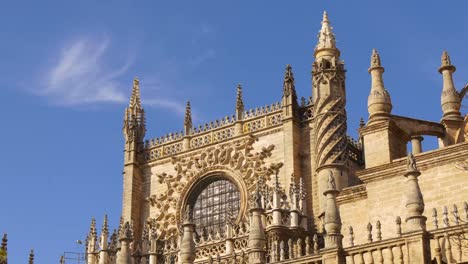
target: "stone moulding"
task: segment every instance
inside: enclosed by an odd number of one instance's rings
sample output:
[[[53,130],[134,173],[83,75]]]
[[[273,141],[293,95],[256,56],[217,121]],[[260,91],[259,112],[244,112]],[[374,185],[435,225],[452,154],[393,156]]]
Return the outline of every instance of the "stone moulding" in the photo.
[[[415,155],[417,159],[419,169],[422,171],[445,164],[461,162],[460,157],[466,157],[468,154],[468,142],[467,142],[421,153]],[[399,177],[405,173],[406,167],[406,157],[395,160],[391,163],[377,166],[362,170],[356,171],[356,176],[365,183],[393,177]]]
[[[240,189],[242,197],[246,198],[254,190],[256,180],[260,178],[264,181],[270,181],[270,176],[277,172],[274,170],[275,164],[266,165],[266,161],[272,154],[275,145],[270,145],[262,148],[260,152],[252,153],[253,145],[258,139],[256,136],[250,135],[236,141],[208,148],[198,154],[183,158],[179,157],[172,157],[175,172],[171,174],[165,173],[157,174],[156,176],[158,183],[166,185],[166,190],[158,195],[152,195],[146,199],[152,207],[156,207],[156,217],[153,217],[157,223],[157,229],[160,234],[165,235],[176,235],[178,231],[177,225],[180,221],[183,209],[191,189],[197,182],[215,172],[221,172],[234,181]],[[247,211],[244,207],[240,213],[242,215]]]
[[[354,186],[345,188],[342,190],[337,198],[337,203],[340,204],[348,203],[353,202],[359,200],[365,199],[367,198],[367,194],[366,185],[364,184]]]

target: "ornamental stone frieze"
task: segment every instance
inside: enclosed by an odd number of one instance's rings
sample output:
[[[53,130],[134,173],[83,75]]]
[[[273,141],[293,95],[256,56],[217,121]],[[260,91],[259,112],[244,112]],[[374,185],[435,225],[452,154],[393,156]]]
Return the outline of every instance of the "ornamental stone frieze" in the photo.
[[[238,184],[244,201],[255,188],[255,184],[258,179],[268,182],[279,168],[278,164],[271,163],[268,165],[266,159],[272,155],[274,145],[270,145],[262,148],[259,152],[253,152],[254,148],[253,145],[259,139],[252,135],[246,137],[236,141],[208,148],[203,152],[187,158],[172,157],[172,163],[174,166],[174,173],[170,174],[166,173],[156,174],[157,182],[166,186],[166,190],[161,193],[156,195],[152,195],[146,199],[152,207],[156,208],[156,216],[154,217],[157,227],[158,233],[162,236],[169,237],[177,234],[178,230],[177,224],[180,222],[182,209],[190,191],[198,181],[204,177],[209,177],[210,173],[215,172],[221,172]],[[245,201],[241,210],[241,216],[246,213]]]

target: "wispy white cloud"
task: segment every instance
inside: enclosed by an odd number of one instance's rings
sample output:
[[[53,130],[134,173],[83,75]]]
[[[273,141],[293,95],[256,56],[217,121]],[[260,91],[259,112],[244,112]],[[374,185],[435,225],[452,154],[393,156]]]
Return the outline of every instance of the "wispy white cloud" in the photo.
[[[162,99],[142,99],[142,104],[149,107],[164,108],[170,110],[175,113],[183,116],[185,113],[185,104],[180,102],[172,101],[174,100]]]
[[[118,80],[119,77],[126,73],[131,64],[131,57],[128,62],[118,68],[111,68],[107,65],[105,55],[109,48],[110,40],[106,37],[101,38],[81,38],[63,47],[55,64],[50,67],[43,78],[41,88],[37,93],[49,98],[55,103],[61,105],[75,105],[104,102],[119,103],[127,101],[127,99]]]

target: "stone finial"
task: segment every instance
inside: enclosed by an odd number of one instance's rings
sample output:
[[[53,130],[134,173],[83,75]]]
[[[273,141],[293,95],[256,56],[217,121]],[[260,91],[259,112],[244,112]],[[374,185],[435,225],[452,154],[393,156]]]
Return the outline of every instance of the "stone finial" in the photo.
[[[332,28],[326,11],[324,11],[323,16],[323,18],[321,23],[322,25],[318,35],[318,42],[315,48],[315,53],[323,49],[336,49],[336,42],[335,37],[332,31],[333,28]]]
[[[323,193],[326,197],[326,202],[324,214],[324,227],[326,232],[325,241],[325,247],[341,247],[342,236],[341,233],[341,219],[339,209],[336,200],[336,198],[339,193],[336,187],[335,180],[333,176],[333,173],[330,169],[329,173],[327,186],[327,190]]]
[[[60,262],[58,263],[62,264],[65,264],[65,259],[63,255],[60,257]]]
[[[329,172],[327,185],[329,192],[330,190],[334,191],[338,190],[336,188],[335,178],[334,180],[333,172],[330,170]]]
[[[317,254],[319,250],[318,237],[316,233],[315,233],[313,237],[313,243],[314,253]]]
[[[421,174],[417,167],[415,158],[412,153],[408,153],[407,163],[407,167],[406,171],[404,175],[408,180],[406,182],[406,189],[405,193],[407,214],[405,221],[408,225],[408,231],[425,230],[426,222],[426,218],[423,214],[424,210],[424,201],[419,185],[417,177]]]
[[[407,167],[406,171],[409,172],[414,172],[418,171],[416,163],[416,160],[413,154],[414,153],[409,152],[407,156]]]
[[[257,208],[263,209],[262,202],[262,196],[260,188],[260,183],[259,179],[256,184],[256,188],[250,199],[250,205],[252,209],[259,209]]]
[[[191,223],[192,221],[192,210],[190,205],[186,205],[186,206],[184,210],[184,224],[187,223]]]
[[[391,112],[392,108],[392,104],[390,95],[384,86],[383,77],[384,68],[382,67],[381,62],[380,55],[378,54],[376,49],[373,49],[371,60],[371,66],[368,70],[371,75],[371,90],[368,97],[368,102],[369,122],[371,123],[377,120],[387,119]]]
[[[455,86],[452,74],[455,72],[456,68],[451,63],[451,61],[447,51],[443,51],[441,62],[441,66],[438,71],[442,74],[443,80],[443,88],[441,96],[441,106],[443,114],[442,120],[455,120],[461,122],[463,119],[460,112],[461,100],[460,95],[455,87]]]
[[[133,82],[132,93],[130,100],[129,105],[125,110],[123,131],[125,138],[127,142],[141,142],[145,136],[146,130],[146,124],[145,114],[144,110],[141,105],[139,82],[138,78],[135,78]],[[135,149],[136,145],[131,148]]]
[[[297,97],[295,87],[295,83],[291,65],[289,64],[287,64],[285,71],[284,79],[283,84],[283,97],[287,97],[291,95],[292,95],[293,99],[292,102],[297,102]]]
[[[104,216],[103,226],[102,224],[101,233],[103,234],[107,234],[105,235],[109,234],[108,218],[108,217],[106,213]]]
[[[313,254],[313,250],[312,243],[310,235],[308,235],[307,237],[306,235],[305,244],[305,249],[306,255],[310,255]]]
[[[133,81],[132,94],[130,100],[129,107],[137,107],[141,108],[141,97],[140,92],[139,81],[138,77],[135,77]]]
[[[401,220],[400,216],[397,216],[395,222],[397,227],[396,228],[396,232],[398,237],[401,237],[402,233],[401,224],[402,223]]]
[[[448,215],[448,210],[447,206],[444,206],[443,209],[443,219],[444,227],[446,227],[450,226]]]
[[[468,222],[468,203],[466,202],[464,202],[464,206],[465,220],[466,221]]]
[[[242,110],[244,109],[244,105],[242,91],[242,85],[240,84],[239,83],[237,87],[236,104],[236,108],[238,109],[242,109]]]
[[[441,65],[439,69],[439,72],[441,72],[446,69],[448,69],[452,72],[454,72],[456,70],[455,65],[454,67],[451,63],[451,60],[449,55],[447,51],[445,50],[444,50],[441,56]]]
[[[33,249],[31,249],[29,255],[29,259],[28,263],[30,264],[34,264],[34,253]]]
[[[457,225],[461,222],[459,221],[460,219],[457,206],[454,203],[453,206],[452,214],[454,217],[454,223]]]
[[[438,229],[438,225],[437,212],[436,208],[433,208],[432,210],[432,214],[433,224],[435,229]]]
[[[257,182],[256,188],[251,198],[251,202],[250,215],[251,213],[249,229],[248,241],[249,253],[248,251],[249,259],[249,263],[256,263],[258,264],[266,262],[265,257],[266,237],[264,227],[262,221],[264,210],[262,203],[262,195],[260,191],[260,186],[259,179]]]
[[[189,135],[191,134],[192,126],[193,128],[192,117],[190,101],[187,101],[185,110],[184,123],[184,131],[185,135]]]
[[[90,229],[87,238],[87,253],[91,253],[95,251],[96,247],[97,237],[96,223],[96,219],[94,218],[92,218],[90,226]]]
[[[124,223],[119,239],[120,240],[133,240],[133,232],[131,224],[128,221]]]
[[[1,248],[2,250],[7,251],[7,241],[8,243],[7,235],[8,234],[4,233],[2,239]]]
[[[354,232],[352,226],[349,226],[349,243],[351,247],[354,246]]]
[[[376,237],[377,241],[381,241],[382,239],[381,226],[381,222],[378,220],[376,223]]]
[[[380,56],[375,48],[372,51],[371,60],[370,69],[381,67],[381,63]]]
[[[368,223],[366,230],[367,228],[367,240],[369,243],[373,242],[372,233],[372,231],[373,227],[371,223]]]
[[[365,122],[363,117],[360,118],[359,127],[362,128],[365,126]]]

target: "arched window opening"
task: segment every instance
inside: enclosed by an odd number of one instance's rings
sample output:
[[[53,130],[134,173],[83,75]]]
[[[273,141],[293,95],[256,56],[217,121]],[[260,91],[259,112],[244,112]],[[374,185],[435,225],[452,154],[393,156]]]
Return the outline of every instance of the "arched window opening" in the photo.
[[[229,218],[234,219],[238,216],[240,208],[240,193],[236,185],[232,182],[221,176],[217,176],[213,177],[210,177],[206,180],[198,184],[192,192],[189,198],[189,202],[193,209],[192,213],[193,217],[193,222],[196,226],[196,230],[199,235],[203,235],[209,233],[224,232],[226,222]]]

